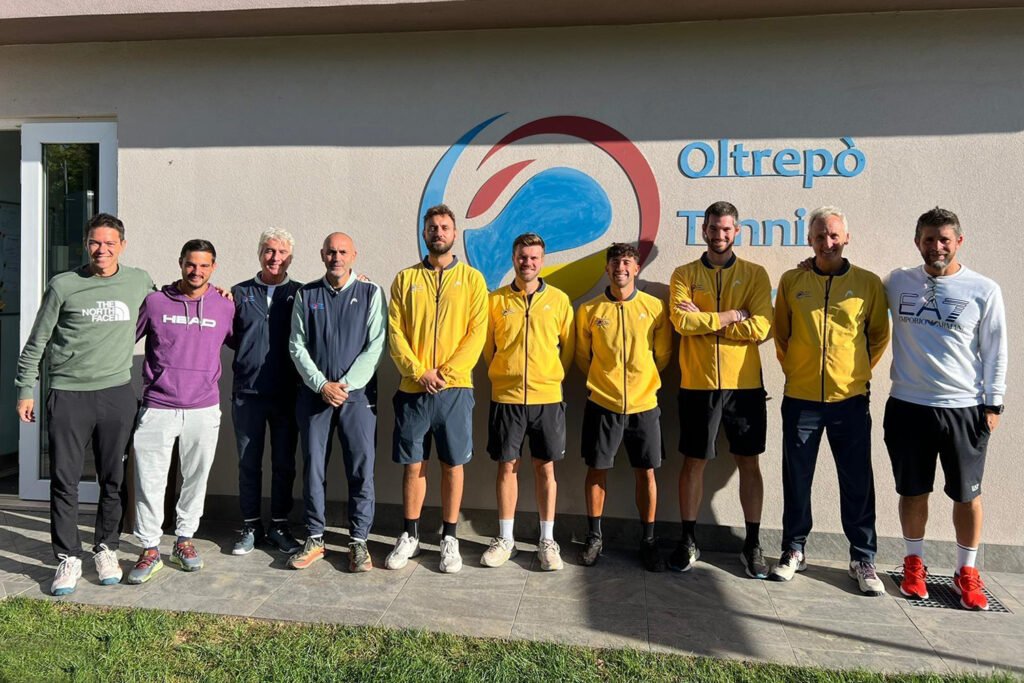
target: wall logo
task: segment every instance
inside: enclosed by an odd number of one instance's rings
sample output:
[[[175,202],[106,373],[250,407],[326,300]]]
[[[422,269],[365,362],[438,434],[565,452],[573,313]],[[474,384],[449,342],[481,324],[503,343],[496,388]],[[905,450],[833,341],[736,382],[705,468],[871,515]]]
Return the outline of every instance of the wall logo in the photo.
[[[131,315],[127,305],[123,302],[115,300],[108,301],[97,301],[95,306],[91,308],[85,308],[81,310],[81,315],[91,319],[91,322],[123,322],[130,321]]]
[[[549,261],[557,260],[555,253],[592,245],[594,252],[577,260],[545,266],[542,275],[549,283],[563,290],[575,301],[596,285],[604,273],[606,240],[600,240],[612,224],[612,206],[605,189],[589,175],[577,169],[557,166],[541,171],[527,178],[491,221],[484,226],[462,230],[466,257],[470,264],[482,272],[490,289],[498,288],[511,266],[511,245],[516,236],[528,230],[541,234],[546,243]],[[498,199],[536,159],[528,159],[498,168],[497,159],[503,149],[519,141],[537,136],[558,135],[585,140],[607,154],[623,171],[636,197],[639,219],[637,239],[642,262],[649,256],[658,232],[661,206],[656,182],[651,167],[635,145],[620,132],[596,120],[574,116],[554,116],[531,121],[511,131],[489,149],[476,168],[481,169],[488,163],[496,168],[474,194],[464,218],[474,219],[490,211]],[[425,186],[416,223],[420,254],[425,257],[427,250],[422,238],[422,216],[430,206],[444,202],[450,178],[463,152],[482,131],[505,114],[500,114],[484,121],[467,132],[448,149],[436,165]]]

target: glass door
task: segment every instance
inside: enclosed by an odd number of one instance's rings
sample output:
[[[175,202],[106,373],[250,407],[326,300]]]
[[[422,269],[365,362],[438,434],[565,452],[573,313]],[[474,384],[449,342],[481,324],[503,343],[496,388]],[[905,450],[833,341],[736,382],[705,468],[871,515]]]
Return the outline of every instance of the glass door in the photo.
[[[26,342],[39,307],[46,282],[55,275],[78,267],[88,260],[84,249],[85,223],[96,212],[116,213],[117,163],[116,123],[32,123],[23,125],[21,135],[21,285],[20,346]],[[22,499],[45,500],[49,497],[49,465],[47,448],[45,403],[48,381],[44,356],[41,380],[35,391],[35,423],[20,424],[19,443],[19,495]],[[87,452],[80,492],[80,502],[96,502],[98,495],[92,454]]]

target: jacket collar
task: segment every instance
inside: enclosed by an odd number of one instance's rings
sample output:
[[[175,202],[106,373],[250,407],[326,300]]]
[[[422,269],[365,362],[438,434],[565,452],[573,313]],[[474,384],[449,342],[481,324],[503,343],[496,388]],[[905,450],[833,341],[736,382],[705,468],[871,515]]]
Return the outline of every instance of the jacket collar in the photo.
[[[545,290],[547,286],[543,278],[539,278],[540,284],[538,288],[534,293],[539,293]],[[517,285],[514,278],[510,285],[512,292],[520,292],[522,291]]]
[[[832,273],[826,273],[818,269],[815,262],[812,261],[812,269],[815,274],[825,277],[838,277],[846,274],[850,270],[851,266],[849,259],[843,258],[843,264],[839,271]]]
[[[429,259],[429,255],[425,255],[421,262],[426,269],[433,270],[434,266],[430,263]],[[443,270],[448,270],[452,269],[458,265],[459,261],[457,256],[453,254],[453,261]]]
[[[719,267],[711,263],[707,256],[706,252],[701,255],[701,262],[706,268],[713,269]],[[730,259],[720,268],[726,269],[731,267],[736,263],[737,258],[734,252],[730,257]]]
[[[605,295],[608,300],[619,304],[620,300],[614,297],[611,291],[610,286],[605,287]],[[621,301],[631,301],[638,295],[639,289],[634,285],[634,289],[630,296]]]

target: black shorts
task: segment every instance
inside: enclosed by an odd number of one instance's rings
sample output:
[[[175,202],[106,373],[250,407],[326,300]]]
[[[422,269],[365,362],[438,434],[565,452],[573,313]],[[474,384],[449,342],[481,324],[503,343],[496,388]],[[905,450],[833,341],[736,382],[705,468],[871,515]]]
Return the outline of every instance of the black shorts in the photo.
[[[610,411],[588,400],[585,407],[582,430],[581,447],[583,458],[588,467],[596,469],[609,469],[613,467],[616,454],[623,441],[631,467],[643,469],[659,468],[663,458],[663,450],[660,423],[660,407],[639,413],[625,415]]]
[[[990,434],[984,409],[982,405],[960,408],[945,408],[925,406],[890,397],[886,404],[883,427],[885,441],[891,461],[897,492],[903,496],[916,496],[933,492],[937,455],[945,476],[945,493],[955,502],[966,503],[980,495],[987,446]]]
[[[432,439],[436,441],[438,456],[442,463],[452,466],[464,465],[471,460],[473,447],[472,434],[472,415],[475,402],[472,388],[449,388],[437,394],[396,392],[393,402],[395,414],[395,425],[393,443],[393,462],[404,465],[417,463],[429,459]]]
[[[766,402],[766,393],[763,388],[729,390],[700,390],[680,389],[678,396],[679,422],[680,429],[679,452],[686,457],[711,460],[716,457],[716,442],[720,427],[724,427],[731,453],[741,456],[755,456],[765,452],[767,423]]]
[[[491,402],[488,421],[489,426],[487,450],[493,460],[501,462],[512,462],[520,457],[524,443],[528,438],[531,457],[546,461],[558,461],[564,457],[566,440],[565,431],[565,403],[530,405]]]

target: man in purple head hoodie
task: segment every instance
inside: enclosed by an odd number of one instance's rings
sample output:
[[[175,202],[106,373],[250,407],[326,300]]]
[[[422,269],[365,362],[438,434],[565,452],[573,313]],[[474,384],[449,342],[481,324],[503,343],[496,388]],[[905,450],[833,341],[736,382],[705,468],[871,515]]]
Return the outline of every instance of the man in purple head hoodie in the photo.
[[[216,250],[209,241],[197,239],[184,243],[179,260],[182,279],[147,296],[140,309],[136,338],[146,337],[143,371],[143,399],[134,438],[136,502],[135,534],[144,549],[127,582],[141,585],[162,567],[158,545],[162,534],[164,497],[174,442],[178,440],[183,483],[176,507],[176,543],[169,559],[186,571],[197,571],[204,566],[191,541],[203,511],[207,481],[215,453],[221,417],[218,382],[221,375],[221,347],[231,334],[235,306],[208,283],[216,267]]]

